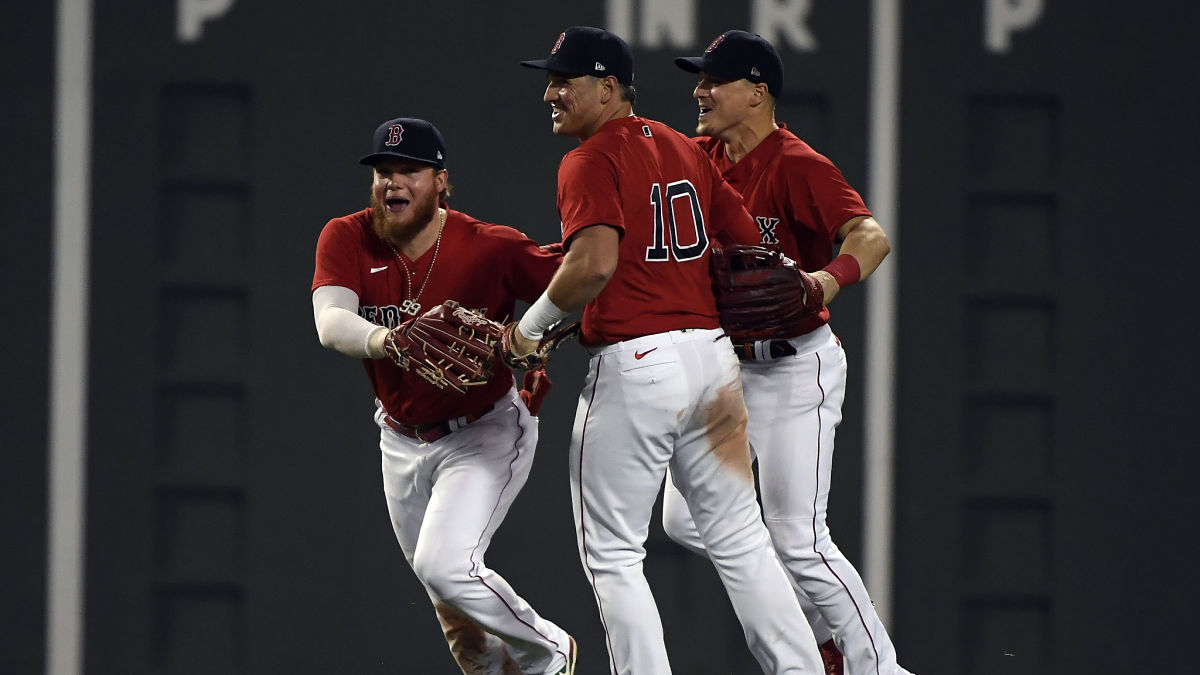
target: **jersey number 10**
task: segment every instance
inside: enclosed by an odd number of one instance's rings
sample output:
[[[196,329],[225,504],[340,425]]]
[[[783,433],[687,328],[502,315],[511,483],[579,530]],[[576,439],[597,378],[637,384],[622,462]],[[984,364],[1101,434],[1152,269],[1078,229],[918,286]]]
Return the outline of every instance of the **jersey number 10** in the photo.
[[[650,262],[675,260],[680,262],[701,258],[708,246],[708,240],[704,224],[704,219],[695,187],[687,179],[667,184],[665,199],[660,184],[654,183],[651,190],[650,200],[654,211],[654,240],[652,246],[647,247],[645,260]],[[674,200],[686,198],[690,207],[692,232],[687,235],[688,240],[694,239],[695,243],[685,246],[680,246],[679,225],[675,216]],[[669,226],[670,232],[669,247],[666,241],[666,230]]]

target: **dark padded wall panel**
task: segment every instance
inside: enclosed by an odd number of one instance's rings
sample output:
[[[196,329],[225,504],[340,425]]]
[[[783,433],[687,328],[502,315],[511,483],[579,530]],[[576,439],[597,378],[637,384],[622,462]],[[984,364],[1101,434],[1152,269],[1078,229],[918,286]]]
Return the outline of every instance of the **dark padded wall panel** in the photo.
[[[0,286],[6,295],[4,329],[0,333],[3,385],[0,390],[3,437],[0,446],[5,468],[0,473],[0,538],[4,546],[0,569],[0,672],[19,674],[40,673],[44,668],[47,539],[48,403],[53,227],[53,208],[55,21],[53,3],[5,3],[0,13],[0,118],[5,126],[3,179],[0,183],[0,228],[4,235],[0,250]]]
[[[1173,650],[1143,649],[1136,639],[1153,625],[1156,645],[1184,639],[1182,597],[1195,597],[1196,585],[1161,522],[1194,501],[1182,476],[1195,475],[1194,440],[1174,422],[1192,407],[1180,376],[1197,372],[1185,322],[1175,318],[1197,302],[1196,284],[1183,280],[1198,243],[1193,226],[1177,224],[1176,213],[1186,213],[1196,171],[1185,159],[1197,150],[1195,89],[1178,85],[1194,77],[1181,28],[1192,10],[1183,2],[1143,7],[1075,2],[957,3],[905,2],[901,200],[902,238],[900,362],[896,624],[905,661],[919,671],[974,674],[1186,671],[1188,657]],[[1012,31],[999,52],[985,48],[985,6],[1043,6],[1036,22]]]

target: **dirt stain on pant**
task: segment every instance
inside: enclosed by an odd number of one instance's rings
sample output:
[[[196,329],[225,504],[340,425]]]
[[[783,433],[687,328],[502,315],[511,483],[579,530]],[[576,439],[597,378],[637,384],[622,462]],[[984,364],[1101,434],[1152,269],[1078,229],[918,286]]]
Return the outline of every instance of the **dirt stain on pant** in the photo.
[[[722,464],[734,474],[743,478],[752,485],[754,481],[747,429],[748,416],[744,401],[740,380],[735,380],[719,390],[715,400],[705,410],[705,432],[709,442],[710,450]]]
[[[488,651],[488,636],[485,631],[467,617],[448,605],[441,603],[435,603],[435,610],[452,655],[464,674],[469,675],[521,675],[521,671],[501,643],[495,642],[498,646],[493,654]]]

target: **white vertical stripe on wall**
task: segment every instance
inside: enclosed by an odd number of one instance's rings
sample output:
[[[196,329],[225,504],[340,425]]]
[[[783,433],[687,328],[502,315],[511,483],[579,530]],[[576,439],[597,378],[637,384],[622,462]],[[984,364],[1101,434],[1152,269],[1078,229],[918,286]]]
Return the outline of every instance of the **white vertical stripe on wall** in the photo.
[[[873,0],[868,184],[871,211],[888,234],[893,251],[866,284],[866,354],[864,508],[864,580],[884,625],[891,625],[893,535],[894,531],[893,489],[895,416],[896,282],[901,253],[898,208],[900,53],[900,0]]]
[[[46,650],[45,661],[47,675],[77,675],[82,672],[86,418],[89,248],[91,71],[91,0],[59,0],[57,20],[53,198],[53,259],[48,451],[48,517]]]

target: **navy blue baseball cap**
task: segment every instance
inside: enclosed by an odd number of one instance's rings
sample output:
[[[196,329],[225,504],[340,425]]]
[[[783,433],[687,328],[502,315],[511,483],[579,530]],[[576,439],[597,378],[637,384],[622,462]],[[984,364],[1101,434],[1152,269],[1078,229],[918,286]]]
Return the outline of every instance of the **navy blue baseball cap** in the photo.
[[[621,84],[632,85],[634,80],[633,56],[628,44],[614,33],[596,27],[577,26],[566,29],[557,39],[547,59],[523,61],[519,65],[576,76],[587,75],[598,77],[614,76]]]
[[[777,51],[770,43],[759,35],[739,30],[730,30],[717,37],[700,57],[677,57],[674,63],[683,70],[694,73],[703,72],[725,80],[746,79],[754,83],[765,83],[773,96],[779,99],[783,88],[783,64]]]
[[[416,118],[397,118],[382,123],[373,134],[372,152],[359,160],[360,164],[373,166],[380,160],[386,158],[410,159],[427,164],[439,170],[445,169],[446,148],[444,140],[439,130],[430,122]]]

